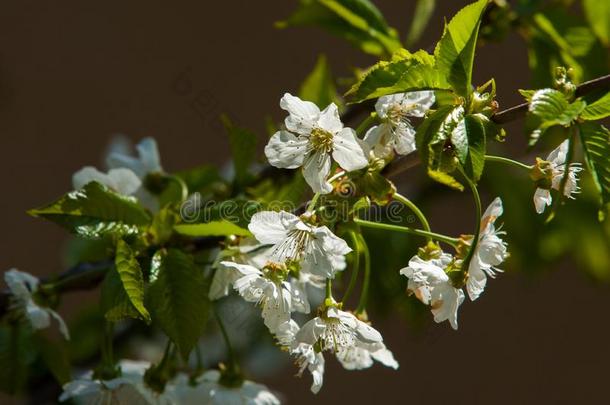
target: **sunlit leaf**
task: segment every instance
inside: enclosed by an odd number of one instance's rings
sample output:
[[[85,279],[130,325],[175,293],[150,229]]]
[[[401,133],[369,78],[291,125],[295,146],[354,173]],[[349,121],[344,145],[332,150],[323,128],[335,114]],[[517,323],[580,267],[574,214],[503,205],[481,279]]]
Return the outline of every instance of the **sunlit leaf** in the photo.
[[[222,236],[238,235],[239,236],[247,236],[251,235],[249,231],[231,222],[224,220],[214,221],[208,223],[196,224],[187,224],[177,225],[173,228],[180,234],[193,237]]]

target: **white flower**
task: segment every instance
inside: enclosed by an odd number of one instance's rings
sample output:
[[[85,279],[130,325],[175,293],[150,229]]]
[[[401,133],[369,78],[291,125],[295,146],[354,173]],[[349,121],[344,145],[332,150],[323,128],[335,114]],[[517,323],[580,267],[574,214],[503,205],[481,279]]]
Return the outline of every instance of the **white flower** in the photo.
[[[159,202],[157,197],[143,186],[147,176],[164,172],[160,161],[160,157],[156,141],[152,138],[146,138],[136,145],[137,157],[133,156],[126,151],[122,144],[117,150],[111,150],[106,160],[107,166],[111,169],[125,168],[134,172],[142,182],[142,186],[137,191],[135,195],[143,206],[154,212],[159,210]]]
[[[364,168],[369,163],[354,131],[350,128],[344,128],[339,116],[337,107],[333,102],[322,111],[313,103],[304,101],[287,93],[280,100],[280,107],[289,112],[289,116],[285,119],[286,130],[276,132],[271,138],[265,148],[265,154],[271,165],[279,168],[294,169],[302,166],[305,179],[315,192],[328,193],[332,190],[332,186],[328,183],[327,178],[331,169],[331,156],[346,172]]]
[[[27,273],[19,271],[15,269],[11,269],[4,274],[5,281],[12,295],[13,302],[12,303],[18,311],[22,311],[29,322],[34,329],[43,329],[49,327],[51,323],[51,317],[56,319],[59,325],[60,331],[65,338],[69,340],[69,334],[68,329],[65,323],[58,313],[49,308],[39,306],[34,300],[33,295],[37,292],[39,284],[39,279]]]
[[[470,299],[473,300],[477,299],[484,290],[487,280],[487,276],[494,277],[496,272],[501,271],[495,267],[499,265],[508,257],[506,243],[499,237],[506,233],[495,228],[495,220],[504,213],[501,198],[496,198],[486,210],[481,219],[481,227],[479,240],[469,266],[468,273],[468,278],[466,286]]]
[[[448,320],[454,329],[458,328],[457,316],[459,307],[464,299],[464,294],[462,290],[454,287],[444,269],[451,263],[452,259],[451,255],[442,252],[439,257],[425,260],[418,256],[414,256],[409,262],[408,267],[401,269],[400,273],[409,279],[408,286],[408,290],[412,293],[423,303],[431,306],[431,312],[433,313],[435,322],[439,323]]]
[[[552,176],[552,188],[559,191],[566,168],[566,161],[569,145],[569,140],[567,140],[549,154],[546,160],[549,163]],[[577,175],[582,169],[578,163],[570,163],[568,178],[565,185],[564,191],[564,195],[569,198],[573,198],[572,195],[579,192],[578,179]],[[533,198],[536,210],[539,214],[543,213],[546,207],[551,205],[552,201],[551,193],[549,189],[537,188]]]
[[[160,156],[156,141],[152,138],[146,138],[136,145],[137,157],[131,155],[122,150],[110,151],[106,161],[108,167],[112,169],[119,168],[127,168],[133,171],[140,179],[144,179],[148,174],[155,173],[162,173],[163,171],[160,160]]]
[[[208,391],[209,399],[205,402],[199,402],[199,404],[221,405],[230,404],[267,405],[280,405],[280,400],[263,385],[246,380],[240,387],[232,388],[223,386],[220,382],[221,374],[218,370],[212,370],[205,373],[198,379],[198,383],[205,387]]]
[[[370,128],[366,134],[364,140],[371,149],[376,157],[383,158],[388,156],[394,151],[401,156],[412,152],[416,149],[415,140],[415,130],[411,124],[409,118],[412,117],[423,117],[426,112],[434,103],[435,99],[434,91],[418,91],[414,92],[402,93],[380,97],[377,102],[375,107],[378,115],[383,121],[380,125]]]
[[[242,276],[240,272],[234,268],[225,266],[220,263],[223,261],[229,261],[241,264],[247,264],[261,269],[269,260],[269,249],[260,244],[253,238],[241,238],[237,246],[230,246],[220,252],[213,266],[216,269],[210,286],[209,299],[214,300],[220,299],[228,294],[234,282]]]
[[[312,393],[317,394],[322,387],[325,368],[325,360],[323,354],[320,352],[316,352],[313,345],[304,343],[300,343],[291,351],[291,355],[296,356],[296,363],[299,368],[298,376],[301,377],[306,368],[311,374],[313,379],[311,389]]]
[[[265,269],[267,274],[252,266],[248,265],[229,262],[222,262],[221,265],[237,270],[242,276],[233,282],[234,287],[246,301],[256,303],[262,307],[262,315],[265,324],[271,333],[275,333],[280,325],[290,320],[293,299],[290,283],[284,281],[285,277],[281,270],[271,267]]]
[[[79,190],[89,183],[95,181],[106,186],[117,193],[128,196],[132,195],[138,191],[142,184],[140,180],[133,171],[123,168],[109,170],[108,173],[101,172],[94,167],[87,166],[74,174],[72,180],[74,189]]]
[[[248,228],[260,243],[273,245],[272,259],[278,262],[284,262],[288,260],[300,261],[302,271],[324,278],[333,278],[336,272],[345,268],[345,257],[351,250],[345,241],[335,235],[325,226],[319,227],[306,223],[303,219],[284,211],[277,212],[271,211],[265,211],[254,214]]]
[[[89,404],[145,405],[156,403],[162,403],[156,401],[155,394],[145,387],[143,380],[144,373],[151,363],[124,360],[119,363],[121,370],[121,376],[110,380],[101,380],[93,379],[93,373],[89,372],[79,378],[68,383],[63,386],[63,392],[59,398],[61,402],[73,399],[78,403]]]
[[[324,362],[323,351],[330,351],[334,353],[345,368],[350,370],[367,368],[371,366],[374,359],[389,367],[395,368],[399,367],[392,355],[385,347],[381,334],[375,329],[352,314],[330,306],[324,313],[308,322],[300,329],[293,323],[281,326],[278,341],[283,344],[289,343],[291,354],[296,357],[301,373],[307,368],[312,373],[313,379],[312,392],[317,393],[322,386],[324,370]]]

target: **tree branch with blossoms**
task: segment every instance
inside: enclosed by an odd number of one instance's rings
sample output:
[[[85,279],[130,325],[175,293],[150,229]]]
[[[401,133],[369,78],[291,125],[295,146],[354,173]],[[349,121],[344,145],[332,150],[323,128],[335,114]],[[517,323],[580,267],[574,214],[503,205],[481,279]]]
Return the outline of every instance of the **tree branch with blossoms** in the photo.
[[[420,245],[402,265],[392,270],[395,283],[406,283],[407,294],[429,308],[433,320],[457,330],[459,309],[467,299],[476,302],[510,256],[501,220],[505,210],[500,196],[488,203],[479,196],[479,184],[489,162],[518,168],[518,175],[529,178],[534,190],[530,209],[552,221],[565,199],[575,199],[579,191],[578,177],[583,170],[589,172],[600,201],[600,220],[610,199],[610,132],[598,122],[610,115],[610,75],[576,85],[583,67],[554,67],[548,87],[520,91],[527,102],[499,112],[494,79],[477,87],[471,80],[479,34],[488,36],[496,3],[480,0],[463,8],[447,24],[432,54],[422,49],[414,53],[404,49],[396,33],[369,1],[353,10],[338,1],[303,3],[296,15],[313,11],[345,30],[332,30],[382,60],[355,77],[345,97],[352,107],[344,108],[321,58],[297,96],[286,92],[278,103],[287,116],[271,135],[263,151],[270,167],[255,169],[255,135],[223,118],[234,157],[234,177],[227,179],[210,165],[172,174],[163,169],[156,142],[150,137],[140,142],[132,154],[116,149],[107,156],[107,171],[87,166],[73,175],[73,189],[50,204],[28,212],[65,228],[83,243],[76,266],[63,274],[42,280],[15,269],[4,274],[8,289],[0,295],[0,309],[8,343],[0,347],[19,348],[39,342],[36,352],[63,387],[60,400],[104,401],[111,397],[119,403],[237,403],[278,404],[280,399],[266,387],[246,379],[229,320],[220,309],[236,298],[242,313],[250,313],[276,345],[295,360],[298,374],[311,373],[313,394],[322,390],[326,359],[334,356],[346,370],[368,369],[377,363],[395,370],[400,365],[369,317],[380,252],[372,245],[364,228],[388,235],[408,234]],[[100,287],[101,332],[98,365],[80,376],[58,371],[61,360],[47,350],[67,343],[40,343],[41,333],[56,322],[66,342],[71,337],[70,330],[56,310],[61,296],[68,291]],[[401,193],[390,179],[417,164],[424,167],[429,178],[450,191],[472,193],[474,224],[461,235],[447,235],[434,231],[424,211],[410,195]],[[116,332],[125,324],[138,324],[165,337],[164,353],[151,361],[115,359]],[[534,148],[543,140],[556,146],[547,156],[528,163],[487,153],[489,143],[503,141],[507,136],[501,125],[525,116],[528,142]],[[224,341],[225,363],[205,364],[201,337],[216,333]],[[417,226],[406,226],[390,213],[392,203],[411,213]],[[21,374],[34,360],[0,355],[12,361],[4,368]],[[92,262],[84,258],[93,250],[101,251],[102,260]],[[294,17],[278,25],[298,25],[301,19]],[[389,214],[381,219],[374,212]]]

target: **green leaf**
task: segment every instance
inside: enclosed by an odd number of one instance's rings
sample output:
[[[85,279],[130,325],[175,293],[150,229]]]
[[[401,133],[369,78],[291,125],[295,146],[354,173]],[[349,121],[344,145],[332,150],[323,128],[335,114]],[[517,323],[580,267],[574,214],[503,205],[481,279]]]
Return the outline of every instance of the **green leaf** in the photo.
[[[468,140],[468,152],[464,160],[460,159],[466,175],[475,182],[478,182],[483,172],[485,163],[486,143],[487,133],[486,124],[488,120],[486,116],[478,115],[469,115],[465,117],[461,124],[458,124],[454,133],[464,131]],[[488,125],[494,125],[490,123]]]
[[[180,172],[176,173],[176,176],[182,179],[189,189],[189,193],[200,192],[207,192],[216,183],[221,183],[222,179],[216,167],[209,165],[203,165],[190,170]]]
[[[369,0],[301,0],[299,8],[286,20],[275,24],[279,28],[284,28],[288,26],[317,26],[345,39],[365,52],[378,56],[391,53],[401,47],[396,31],[389,27],[379,10]]]
[[[598,38],[599,38],[606,47],[610,46],[610,2],[601,0],[583,0],[583,6],[586,17]]]
[[[449,106],[443,106],[430,115],[418,128],[416,134],[416,144],[422,160],[426,165],[428,174],[432,179],[443,184],[461,191],[463,187],[450,173],[454,171],[456,167],[455,154],[451,151],[446,149],[445,145],[455,127],[462,118],[463,110],[461,107]]]
[[[224,236],[238,235],[239,236],[249,236],[252,234],[247,230],[231,222],[224,220],[214,221],[208,223],[198,224],[189,224],[177,225],[173,228],[180,234],[193,237]]]
[[[173,234],[175,224],[179,222],[180,218],[178,213],[170,206],[158,210],[153,219],[149,232],[153,239],[153,243],[157,245],[163,245],[170,239]]]
[[[265,204],[270,204],[275,207],[271,209],[282,209],[286,211],[294,211],[304,200],[310,189],[303,177],[300,173],[286,175],[285,171],[259,182],[255,187],[251,187],[247,189],[248,195]]]
[[[263,204],[259,202],[246,199],[232,199],[230,200],[226,200],[219,203],[212,203],[204,207],[199,214],[194,223],[207,223],[213,221],[228,221],[246,229],[252,216],[264,208]]]
[[[141,319],[141,315],[131,302],[129,297],[126,292],[119,274],[117,270],[113,267],[107,272],[101,287],[101,293],[100,306],[106,320],[113,322],[129,319]]]
[[[340,101],[338,96],[333,78],[326,57],[320,54],[314,68],[304,81],[301,86],[299,93],[301,99],[310,101],[316,104],[321,110],[333,102],[340,106]]]
[[[584,150],[585,160],[594,180],[595,184],[600,195],[600,199],[603,209],[599,212],[604,214],[606,205],[610,202],[610,131],[605,127],[601,125],[593,123],[585,123],[579,126],[582,145]]]
[[[539,117],[542,121],[541,128],[547,128],[554,125],[570,126],[575,121],[586,106],[585,102],[581,100],[577,100],[572,103],[570,103],[562,92],[552,89],[543,89],[538,91],[532,96],[529,109],[531,113]]]
[[[610,116],[610,91],[602,97],[590,104],[585,107],[580,116],[583,120],[599,120]]]
[[[28,330],[22,325],[18,324],[14,324],[9,326],[0,326],[0,389],[9,394],[14,394],[22,391],[27,381],[28,370],[28,366],[34,361],[36,353],[32,346],[31,335]]]
[[[221,118],[227,132],[229,139],[235,173],[235,180],[236,184],[242,186],[247,183],[250,179],[249,169],[255,157],[256,153],[257,136],[252,132],[246,129],[234,126],[227,116],[222,116]]]
[[[106,234],[113,233],[125,235],[130,235],[138,233],[140,227],[148,225],[151,220],[150,215],[133,198],[120,195],[114,192],[97,182],[91,182],[82,189],[68,193],[55,202],[45,207],[29,211],[30,215],[43,218],[52,221],[85,238],[99,238]]]
[[[420,39],[434,12],[436,4],[436,0],[417,0],[409,32],[406,38],[405,43],[406,47],[408,48],[412,46]]]
[[[194,264],[193,257],[176,249],[170,249],[165,253],[161,254],[160,268],[156,279],[148,289],[147,300],[147,305],[151,312],[154,323],[158,325],[177,346],[183,358],[186,359],[202,334],[207,320],[208,309],[207,288],[202,270]]]
[[[445,81],[435,65],[433,56],[422,50],[412,54],[404,48],[394,53],[390,61],[382,61],[372,66],[346,94],[354,102],[359,102],[369,99],[396,93],[430,89],[449,90],[450,86]]]
[[[445,27],[443,35],[435,48],[435,55],[438,69],[446,76],[447,80],[452,86],[456,93],[464,97],[469,97],[471,92],[472,72],[475,51],[481,19],[484,11],[488,3],[488,0],[480,0],[465,7],[458,12]]]
[[[64,385],[72,379],[70,362],[66,348],[63,342],[54,341],[48,338],[41,332],[38,332],[33,335],[34,341],[42,359],[51,373],[60,385]]]
[[[148,323],[150,322],[150,315],[148,311],[144,306],[144,282],[141,268],[136,258],[135,254],[128,244],[122,240],[118,240],[115,259],[115,265],[121,281],[124,290],[130,302],[139,314],[139,317]]]

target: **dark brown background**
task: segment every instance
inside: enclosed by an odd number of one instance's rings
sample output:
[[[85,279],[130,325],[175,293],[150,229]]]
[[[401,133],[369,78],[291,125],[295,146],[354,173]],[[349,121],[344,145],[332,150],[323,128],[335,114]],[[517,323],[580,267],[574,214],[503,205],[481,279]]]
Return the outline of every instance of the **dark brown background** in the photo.
[[[207,162],[222,164],[228,153],[227,143],[215,117],[225,111],[239,124],[258,130],[263,141],[263,118],[268,114],[280,119],[279,98],[286,91],[296,92],[302,78],[310,71],[319,52],[327,53],[336,73],[348,75],[350,66],[364,66],[375,61],[348,45],[316,29],[273,30],[272,23],[293,11],[296,1],[185,1],[163,6],[162,2],[122,1],[88,2],[77,1],[47,2],[24,0],[3,2],[0,6],[0,181],[3,191],[0,210],[2,224],[0,268],[16,267],[39,275],[62,270],[59,255],[67,237],[62,230],[25,216],[25,210],[51,200],[70,188],[71,173],[88,164],[99,165],[110,134],[125,133],[135,140],[150,135],[159,141],[166,170],[176,170]],[[290,369],[283,376],[265,382],[282,393],[291,404],[352,402],[357,403],[528,403],[608,403],[607,385],[610,332],[606,322],[610,299],[608,287],[593,285],[568,262],[555,272],[536,280],[511,272],[491,281],[486,294],[476,304],[466,303],[460,312],[460,331],[454,332],[443,324],[417,336],[404,323],[391,320],[376,322],[402,366],[398,372],[377,367],[365,372],[345,372],[330,361],[321,395],[309,394],[310,375],[294,380]],[[481,84],[494,74],[498,84],[500,101],[505,107],[520,101],[515,89],[528,87],[526,51],[520,38],[512,35],[505,44],[485,46],[477,55],[476,82]],[[412,14],[412,1],[377,0],[391,23],[405,33]],[[442,17],[452,15],[465,1],[442,1],[420,45],[424,47],[436,41],[442,27]],[[433,221],[440,230],[458,230],[470,222],[469,216],[444,217],[446,210],[439,207]],[[61,313],[71,314],[81,295],[72,296],[64,303]],[[464,196],[451,201],[452,210],[464,201]],[[519,125],[508,128],[516,134]]]

